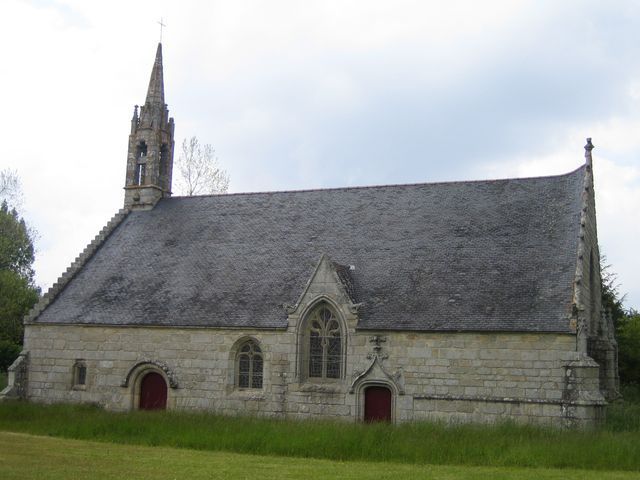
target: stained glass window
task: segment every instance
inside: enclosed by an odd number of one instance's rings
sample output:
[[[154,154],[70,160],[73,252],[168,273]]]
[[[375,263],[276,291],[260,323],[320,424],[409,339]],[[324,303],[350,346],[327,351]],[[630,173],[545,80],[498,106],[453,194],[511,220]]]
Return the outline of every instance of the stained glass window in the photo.
[[[323,306],[313,312],[309,321],[309,353],[308,374],[310,378],[340,378],[341,370],[342,343],[340,325],[329,308]]]

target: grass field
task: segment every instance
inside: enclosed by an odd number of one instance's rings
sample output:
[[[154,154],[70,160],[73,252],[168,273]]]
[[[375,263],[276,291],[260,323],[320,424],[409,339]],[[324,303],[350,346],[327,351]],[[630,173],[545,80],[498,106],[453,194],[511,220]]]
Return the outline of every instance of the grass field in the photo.
[[[262,456],[221,452],[209,452],[161,447],[128,446],[0,432],[0,463],[3,480],[92,478],[96,480],[129,478],[158,480],[182,478],[191,480],[204,479],[237,479],[258,478],[262,480],[313,479],[372,479],[380,480],[396,478],[453,480],[486,479],[597,480],[603,479],[622,480],[637,478],[637,474],[632,472],[594,471],[566,469],[541,469],[502,467],[444,466],[401,464],[374,462],[345,462],[272,456]]]
[[[0,430],[123,444],[171,447],[183,449],[325,459],[337,461],[380,461],[419,465],[443,465],[574,469],[581,468],[605,471],[618,470],[640,472],[640,430],[638,418],[640,411],[631,409],[637,404],[612,408],[610,424],[597,431],[572,431],[507,424],[494,426],[450,425],[419,423],[397,425],[377,424],[372,425],[306,421],[300,422],[244,417],[224,417],[203,413],[171,412],[146,412],[112,413],[95,407],[62,405],[45,406],[19,402],[0,402]]]

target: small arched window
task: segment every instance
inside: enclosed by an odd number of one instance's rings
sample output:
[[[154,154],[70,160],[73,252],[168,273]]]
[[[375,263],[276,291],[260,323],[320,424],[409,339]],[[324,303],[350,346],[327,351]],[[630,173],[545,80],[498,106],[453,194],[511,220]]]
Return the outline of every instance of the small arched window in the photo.
[[[137,145],[136,152],[136,159],[140,160],[147,156],[147,147],[146,142],[142,141]]]
[[[339,321],[332,312],[326,305],[322,305],[311,313],[307,321],[306,340],[308,348],[308,378],[316,378],[335,379],[340,378],[341,374],[342,361],[342,335]]]
[[[73,388],[78,389],[82,389],[86,388],[87,378],[87,369],[86,364],[84,360],[79,359],[75,361],[73,368],[73,378],[72,380]]]
[[[254,340],[248,340],[239,347],[236,361],[237,381],[236,386],[241,389],[250,388],[254,388],[258,389],[263,387],[263,356],[260,348]]]

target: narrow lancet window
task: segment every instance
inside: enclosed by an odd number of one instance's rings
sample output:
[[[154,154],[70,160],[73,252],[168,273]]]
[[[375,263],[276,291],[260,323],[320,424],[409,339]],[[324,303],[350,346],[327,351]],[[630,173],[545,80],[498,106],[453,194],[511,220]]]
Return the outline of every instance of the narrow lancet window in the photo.
[[[75,361],[73,368],[73,379],[72,384],[75,389],[83,389],[86,387],[87,379],[87,369],[86,365],[84,361],[79,359]]]
[[[146,165],[143,163],[138,163],[136,166],[136,170],[135,174],[134,183],[136,185],[144,185],[145,181],[146,169]]]
[[[137,145],[136,150],[136,164],[134,174],[134,185],[143,185],[145,184],[147,148],[146,142],[142,141]]]

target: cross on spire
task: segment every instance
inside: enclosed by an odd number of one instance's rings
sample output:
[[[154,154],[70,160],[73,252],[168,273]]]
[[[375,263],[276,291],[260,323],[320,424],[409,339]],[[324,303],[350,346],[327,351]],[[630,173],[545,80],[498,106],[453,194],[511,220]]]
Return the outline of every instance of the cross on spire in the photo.
[[[163,18],[161,17],[160,21],[156,22],[160,25],[160,44],[162,41],[163,27],[166,27],[166,24],[163,23]]]

